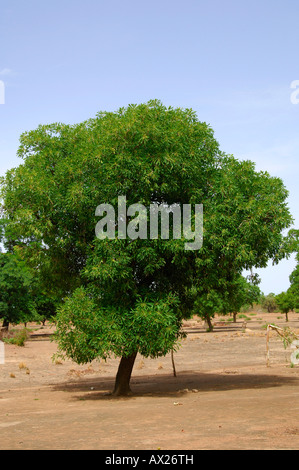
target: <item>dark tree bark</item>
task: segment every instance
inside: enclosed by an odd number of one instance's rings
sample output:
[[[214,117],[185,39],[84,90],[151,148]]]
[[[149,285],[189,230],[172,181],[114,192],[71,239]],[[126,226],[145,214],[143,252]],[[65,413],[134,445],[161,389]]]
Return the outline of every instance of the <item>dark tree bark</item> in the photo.
[[[3,322],[2,327],[4,331],[8,331],[9,327],[9,321],[6,319],[4,319]]]
[[[213,331],[213,325],[211,319],[209,315],[206,315],[205,318],[206,321],[208,326],[208,330],[209,332]]]
[[[137,351],[130,356],[128,357],[122,357],[119,365],[118,370],[116,377],[114,389],[113,394],[115,396],[127,396],[132,394],[130,387],[130,381],[134,363],[137,355]]]

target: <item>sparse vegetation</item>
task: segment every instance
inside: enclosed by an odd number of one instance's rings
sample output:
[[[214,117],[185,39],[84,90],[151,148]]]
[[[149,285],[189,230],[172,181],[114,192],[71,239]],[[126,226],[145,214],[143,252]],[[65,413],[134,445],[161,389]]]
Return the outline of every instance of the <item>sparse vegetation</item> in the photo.
[[[239,317],[239,318],[243,319],[247,321],[251,321],[251,318],[244,314],[240,314]]]
[[[17,330],[13,332],[14,331],[11,332],[9,337],[3,337],[2,340],[6,343],[13,344],[21,347],[25,346],[26,341],[27,341],[29,336],[29,332],[27,328],[23,328],[22,330]]]
[[[275,312],[276,311],[278,306],[276,301],[275,294],[273,293],[271,293],[267,295],[262,297],[261,300],[261,307],[266,311],[269,313]]]

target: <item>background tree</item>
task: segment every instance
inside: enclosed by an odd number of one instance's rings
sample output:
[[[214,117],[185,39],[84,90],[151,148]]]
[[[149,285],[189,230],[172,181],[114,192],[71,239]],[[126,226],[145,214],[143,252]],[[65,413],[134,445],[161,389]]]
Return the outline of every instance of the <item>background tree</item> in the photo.
[[[289,289],[287,292],[283,292],[275,296],[275,300],[280,312],[285,313],[286,317],[286,321],[288,321],[288,313],[293,310],[295,305],[295,301],[294,297],[290,291]]]
[[[49,295],[45,286],[43,286],[39,278],[39,270],[30,268],[14,251],[15,241],[10,237],[9,232],[10,227],[8,219],[0,218],[0,242],[5,252],[1,254],[1,246],[0,249],[0,260],[1,270],[0,275],[1,289],[0,298],[2,302],[0,308],[3,319],[3,327],[8,328],[10,322],[18,324],[22,322],[26,324],[30,321],[40,321],[43,323],[54,316],[59,302],[59,299]]]
[[[289,288],[292,294],[294,295],[296,303],[296,307],[299,308],[299,256],[297,253],[296,257],[297,261],[297,265],[296,266],[292,272],[290,276],[290,288]]]
[[[116,112],[99,113],[96,118],[74,126],[59,124],[42,126],[21,136],[19,154],[25,160],[19,167],[8,172],[2,186],[5,214],[9,219],[10,238],[14,244],[14,248],[34,269],[38,268],[42,281],[65,301],[58,311],[56,339],[59,351],[80,363],[115,355],[121,358],[114,390],[115,394],[130,393],[129,381],[137,352],[149,358],[164,355],[179,344],[182,320],[196,313],[212,317],[231,282],[231,276],[255,266],[264,267],[270,258],[281,257],[282,232],[292,221],[286,203],[287,192],[281,180],[263,172],[256,172],[252,162],[237,160],[222,153],[210,127],[199,120],[192,110],[165,108],[158,100],[140,105],[131,105]],[[116,222],[116,240],[99,240],[95,238],[95,209],[101,202],[116,205],[120,195],[126,195],[128,205],[139,202],[148,207],[152,203],[168,204],[204,204],[204,245],[200,251],[185,251],[185,238],[164,240],[121,239],[117,237],[119,228]]]
[[[281,296],[284,301],[286,305],[285,308],[288,309],[287,304],[294,306],[289,310],[299,309],[299,229],[291,229],[288,233],[283,242],[280,249],[281,253],[296,253],[295,259],[297,263],[289,278],[290,282],[290,286],[285,294]]]
[[[258,280],[253,281],[250,279],[248,279],[241,275],[237,275],[233,282],[231,282],[226,292],[226,295],[223,299],[223,303],[221,313],[227,314],[228,313],[233,313],[233,321],[236,322],[236,318],[242,307],[248,305],[253,306],[253,304],[258,302],[261,296],[261,291],[257,284]]]
[[[50,295],[48,291],[41,286],[39,282],[38,276],[36,276],[35,281],[32,287],[32,292],[33,300],[35,315],[34,321],[41,322],[44,326],[47,320],[55,321],[56,312],[58,308],[62,303],[62,299],[60,299],[56,296]]]
[[[274,311],[277,309],[277,305],[276,298],[274,293],[270,293],[267,295],[262,297],[261,300],[261,307],[266,310],[267,310],[268,313],[276,312]]]
[[[0,253],[0,317],[3,321],[3,327],[8,329],[10,323],[15,323],[17,324],[22,322],[26,323],[34,317],[34,302],[31,290],[33,279],[33,277],[30,271],[23,261],[19,259],[16,255],[9,253]]]
[[[292,296],[294,303],[294,308],[299,309],[299,230],[294,230],[289,231],[288,248],[295,252],[296,252],[296,262],[297,262],[296,266],[291,274],[289,278],[290,282],[290,286],[288,291]]]

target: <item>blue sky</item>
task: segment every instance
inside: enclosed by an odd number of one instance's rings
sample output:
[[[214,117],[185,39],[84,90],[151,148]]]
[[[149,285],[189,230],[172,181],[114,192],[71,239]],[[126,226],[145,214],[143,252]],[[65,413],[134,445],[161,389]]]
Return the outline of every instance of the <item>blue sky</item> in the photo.
[[[299,164],[299,105],[291,103],[291,83],[299,78],[299,30],[298,26],[299,4],[297,0],[252,0],[248,2],[241,0],[163,0],[141,1],[63,0],[47,2],[38,0],[0,0],[0,79],[5,85],[5,104],[0,104],[0,175],[4,175],[7,169],[17,166],[20,162],[16,155],[20,134],[41,124],[56,122],[76,123],[94,116],[100,110],[115,110],[130,103],[141,103],[157,97],[166,105],[193,108],[200,119],[211,125],[222,150],[238,158],[254,160],[257,170],[267,170],[271,175],[281,177],[289,191],[289,207],[295,220],[294,227],[299,228],[299,211],[297,202],[299,194],[298,174]],[[262,280],[261,287],[265,293],[272,292],[278,293],[289,288],[289,275],[296,264],[293,258],[259,271]]]

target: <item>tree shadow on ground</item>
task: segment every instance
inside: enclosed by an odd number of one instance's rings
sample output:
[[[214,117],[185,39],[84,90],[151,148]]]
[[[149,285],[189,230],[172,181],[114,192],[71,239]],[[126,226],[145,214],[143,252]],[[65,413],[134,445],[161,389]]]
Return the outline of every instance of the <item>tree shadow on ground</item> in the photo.
[[[57,391],[64,391],[72,393],[80,393],[76,398],[80,400],[119,399],[123,399],[149,396],[158,397],[165,397],[169,396],[178,397],[190,392],[209,392],[235,390],[258,389],[262,389],[287,385],[299,386],[299,378],[268,374],[249,374],[239,373],[235,371],[229,371],[221,373],[210,373],[194,371],[180,372],[175,378],[172,374],[158,375],[148,375],[132,377],[131,382],[132,395],[129,397],[115,397],[111,395],[114,385],[115,377],[95,377],[81,380],[74,382],[67,382],[55,385],[54,388]],[[82,392],[87,392],[83,395],[82,396]]]

